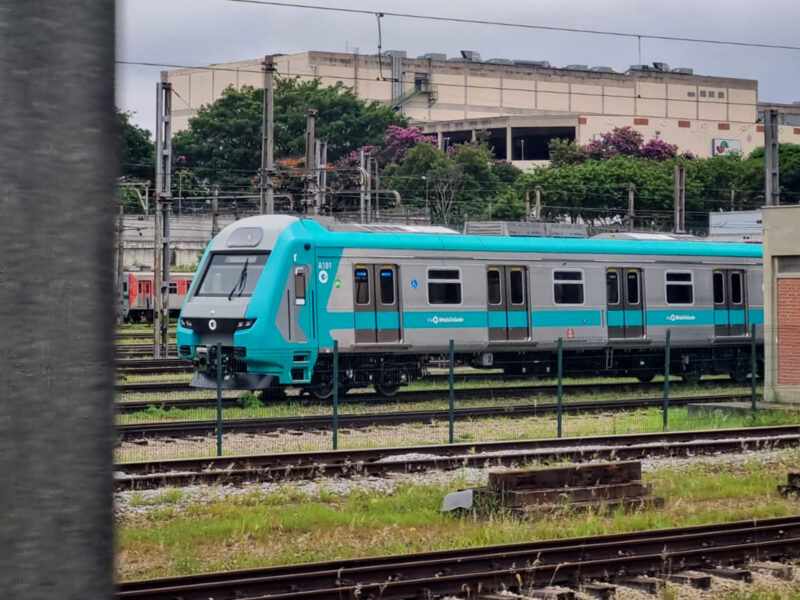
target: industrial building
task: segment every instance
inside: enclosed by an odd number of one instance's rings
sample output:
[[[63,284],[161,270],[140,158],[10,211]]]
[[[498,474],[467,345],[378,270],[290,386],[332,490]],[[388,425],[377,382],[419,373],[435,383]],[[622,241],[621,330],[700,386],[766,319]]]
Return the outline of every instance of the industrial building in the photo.
[[[767,206],[763,210],[764,240],[764,263],[765,347],[765,375],[764,394],[767,401],[800,403],[800,245],[796,234],[800,229],[800,206],[796,205]]]
[[[573,139],[582,145],[615,127],[632,126],[647,138],[660,138],[700,157],[735,151],[746,153],[763,144],[763,129],[758,115],[766,108],[778,108],[781,113],[780,141],[800,143],[800,105],[758,104],[758,81],[696,74],[689,68],[672,68],[667,64],[633,65],[623,73],[609,67],[582,65],[553,66],[543,60],[482,59],[476,52],[462,51],[456,58],[434,53],[411,58],[401,51],[391,51],[378,55],[310,51],[273,57],[279,77],[318,78],[325,86],[340,82],[365,100],[376,100],[393,106],[426,131],[436,135],[441,147],[482,136],[493,146],[496,158],[510,160],[522,167],[548,159],[548,141],[553,138]],[[213,65],[202,69],[169,70],[166,75],[180,99],[173,104],[173,129],[182,130],[200,107],[216,100],[228,86],[263,86],[261,59]]]

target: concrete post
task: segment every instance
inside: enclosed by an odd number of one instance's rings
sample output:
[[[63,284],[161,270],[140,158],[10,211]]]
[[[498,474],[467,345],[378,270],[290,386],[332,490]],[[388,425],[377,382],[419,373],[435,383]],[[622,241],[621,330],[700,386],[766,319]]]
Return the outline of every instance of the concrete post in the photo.
[[[513,156],[513,133],[511,125],[506,125],[506,160],[511,163]]]
[[[31,600],[112,598],[114,574],[112,492],[114,311],[112,254],[114,223],[114,187],[118,166],[114,104],[115,3],[111,2],[0,2],[0,131],[0,236],[4,246],[0,269],[0,329],[3,333],[0,376],[0,579],[5,597]],[[43,403],[44,410],[32,410],[31,401]]]

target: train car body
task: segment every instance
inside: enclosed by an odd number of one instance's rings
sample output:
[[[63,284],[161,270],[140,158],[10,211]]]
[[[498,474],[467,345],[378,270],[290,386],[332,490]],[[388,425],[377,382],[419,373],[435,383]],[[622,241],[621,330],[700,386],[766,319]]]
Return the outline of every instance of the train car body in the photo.
[[[209,245],[184,304],[178,329],[179,353],[196,364],[195,386],[215,386],[218,343],[225,388],[264,389],[275,386],[300,386],[322,397],[330,393],[334,342],[338,343],[340,383],[344,388],[371,385],[388,394],[423,373],[433,358],[446,353],[451,339],[460,360],[478,367],[502,368],[509,374],[547,375],[554,370],[556,346],[562,339],[566,373],[634,375],[645,381],[663,369],[666,334],[671,332],[672,370],[691,380],[707,373],[748,373],[753,324],[760,345],[763,318],[760,245],[693,241],[579,239],[412,233],[390,226],[326,225],[314,220],[282,216],[261,216],[241,220],[225,228]]]
[[[124,320],[129,321],[144,321],[152,322],[154,306],[154,276],[153,272],[126,271],[123,275],[121,290],[122,301],[121,308]],[[171,314],[177,316],[190,288],[194,273],[175,272],[171,274],[169,285],[169,306]]]

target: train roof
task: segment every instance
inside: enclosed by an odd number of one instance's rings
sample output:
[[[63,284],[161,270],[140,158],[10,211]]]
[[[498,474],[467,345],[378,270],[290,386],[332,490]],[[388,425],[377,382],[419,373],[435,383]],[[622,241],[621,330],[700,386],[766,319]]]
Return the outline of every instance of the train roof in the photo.
[[[553,238],[545,237],[499,236],[477,235],[412,233],[392,232],[334,231],[311,219],[303,219],[302,223],[319,247],[346,247],[376,249],[417,250],[444,250],[462,252],[517,252],[526,253],[637,255],[731,257],[758,259],[762,258],[762,249],[760,244],[650,239]]]

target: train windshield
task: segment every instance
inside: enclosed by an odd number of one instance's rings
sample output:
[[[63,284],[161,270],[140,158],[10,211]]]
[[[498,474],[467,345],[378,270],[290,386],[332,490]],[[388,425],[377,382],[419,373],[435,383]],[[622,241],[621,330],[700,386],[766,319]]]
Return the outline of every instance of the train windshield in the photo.
[[[230,300],[237,297],[247,297],[251,296],[269,256],[267,252],[259,252],[257,253],[217,253],[213,254],[195,295],[199,297],[225,297]]]

